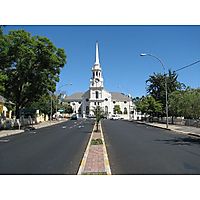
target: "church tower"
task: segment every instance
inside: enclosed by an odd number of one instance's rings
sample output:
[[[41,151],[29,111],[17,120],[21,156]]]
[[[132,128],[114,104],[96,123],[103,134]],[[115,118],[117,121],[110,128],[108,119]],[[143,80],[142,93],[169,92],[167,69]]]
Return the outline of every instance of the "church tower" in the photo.
[[[98,43],[96,43],[96,53],[94,66],[92,68],[92,78],[90,80],[90,88],[103,88],[103,81],[102,72],[99,60],[99,52]]]
[[[96,47],[95,62],[92,68],[92,78],[90,80],[90,108],[92,107],[101,106],[101,104],[103,100],[103,82],[102,71],[101,66],[99,60],[99,48],[98,43],[96,43]]]

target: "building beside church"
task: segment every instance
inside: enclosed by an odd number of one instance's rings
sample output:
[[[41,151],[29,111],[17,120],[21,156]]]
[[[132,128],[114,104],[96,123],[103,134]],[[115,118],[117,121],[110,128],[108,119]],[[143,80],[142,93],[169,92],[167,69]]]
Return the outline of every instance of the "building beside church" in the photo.
[[[122,93],[114,92],[108,92],[104,87],[104,81],[102,73],[102,69],[99,60],[99,52],[98,43],[96,43],[96,53],[95,62],[92,68],[92,77],[90,80],[89,89],[85,92],[83,93],[79,92],[75,93],[70,96],[65,97],[64,102],[66,102],[72,106],[73,112],[74,113],[78,114],[78,116],[83,117],[89,117],[94,115],[92,110],[97,106],[100,106],[104,111],[106,116],[109,118],[113,115],[116,114],[125,119],[136,119],[138,118],[134,103],[132,102],[132,98],[129,96]],[[116,107],[118,107],[118,113],[116,113]],[[120,112],[119,110],[120,107]]]

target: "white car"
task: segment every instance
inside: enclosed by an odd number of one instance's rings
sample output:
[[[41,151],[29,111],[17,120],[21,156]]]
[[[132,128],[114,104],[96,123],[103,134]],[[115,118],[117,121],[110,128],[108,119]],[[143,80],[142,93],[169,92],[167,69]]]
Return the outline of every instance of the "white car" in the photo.
[[[110,119],[112,120],[116,120],[120,119],[120,117],[116,115],[112,115]]]

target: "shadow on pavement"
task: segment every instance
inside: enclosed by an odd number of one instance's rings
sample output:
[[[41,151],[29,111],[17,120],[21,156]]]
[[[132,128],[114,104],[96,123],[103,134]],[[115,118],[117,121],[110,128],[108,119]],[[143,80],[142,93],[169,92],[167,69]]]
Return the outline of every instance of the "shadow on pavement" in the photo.
[[[159,142],[162,141],[160,142],[165,142],[165,144],[178,145],[189,145],[196,144],[200,145],[200,138],[196,138],[186,137],[183,138],[179,137],[181,138],[177,138],[165,140],[154,140]]]

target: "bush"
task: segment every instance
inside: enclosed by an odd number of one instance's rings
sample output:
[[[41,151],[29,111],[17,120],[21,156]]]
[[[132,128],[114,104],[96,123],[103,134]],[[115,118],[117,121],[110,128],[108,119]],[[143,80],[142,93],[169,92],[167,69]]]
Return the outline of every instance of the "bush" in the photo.
[[[96,138],[98,139],[92,139],[91,141],[91,145],[99,145],[103,144],[103,142],[101,138]]]

